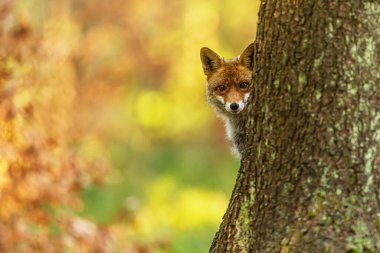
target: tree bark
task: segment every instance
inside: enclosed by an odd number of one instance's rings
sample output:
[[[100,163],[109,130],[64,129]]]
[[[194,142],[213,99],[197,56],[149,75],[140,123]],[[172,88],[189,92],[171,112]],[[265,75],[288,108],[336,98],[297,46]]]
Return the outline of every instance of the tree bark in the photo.
[[[259,16],[254,64],[253,90],[245,128],[246,147],[236,183],[227,211],[212,244],[210,252],[255,252],[259,253],[314,252],[380,252],[380,147],[380,2],[372,0],[330,0],[295,0],[287,1],[270,0],[262,1]]]

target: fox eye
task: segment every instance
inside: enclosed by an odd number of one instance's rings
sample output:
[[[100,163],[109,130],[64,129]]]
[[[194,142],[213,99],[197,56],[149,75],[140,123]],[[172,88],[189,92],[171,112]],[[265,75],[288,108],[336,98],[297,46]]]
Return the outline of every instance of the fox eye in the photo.
[[[247,89],[249,85],[249,83],[247,82],[243,82],[239,84],[239,88],[243,90]]]
[[[218,86],[217,87],[217,91],[221,93],[224,93],[227,89],[226,85],[220,85]]]

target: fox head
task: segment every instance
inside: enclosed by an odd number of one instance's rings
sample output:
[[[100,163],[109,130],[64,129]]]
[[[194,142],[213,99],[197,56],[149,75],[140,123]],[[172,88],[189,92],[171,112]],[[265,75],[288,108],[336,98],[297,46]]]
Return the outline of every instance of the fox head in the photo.
[[[229,115],[237,114],[243,111],[247,104],[250,93],[252,87],[251,83],[252,75],[252,66],[254,51],[254,45],[252,42],[244,51],[241,55],[232,59],[225,59],[221,57],[216,53],[210,49],[206,47],[201,48],[200,54],[203,70],[207,78],[206,93],[208,101],[211,104],[221,113]]]

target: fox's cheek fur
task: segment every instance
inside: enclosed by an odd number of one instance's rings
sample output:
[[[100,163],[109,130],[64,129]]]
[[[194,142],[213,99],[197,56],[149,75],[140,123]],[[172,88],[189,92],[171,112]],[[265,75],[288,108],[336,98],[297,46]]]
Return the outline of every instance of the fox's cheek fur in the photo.
[[[244,97],[244,103],[246,104],[247,103],[250,96],[250,93],[246,93]]]
[[[215,98],[224,105],[225,103],[224,98],[221,96],[216,95]]]

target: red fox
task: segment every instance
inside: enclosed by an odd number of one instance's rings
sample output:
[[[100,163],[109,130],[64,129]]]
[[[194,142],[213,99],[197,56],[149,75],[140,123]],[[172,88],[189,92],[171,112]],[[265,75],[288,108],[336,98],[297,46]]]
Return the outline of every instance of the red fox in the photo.
[[[246,116],[245,114],[248,101],[252,87],[251,78],[252,80],[252,66],[254,51],[254,45],[252,42],[244,51],[240,56],[230,59],[225,59],[221,57],[216,53],[210,49],[206,47],[201,48],[200,54],[203,70],[207,78],[206,89],[206,95],[208,102],[215,110],[218,116],[224,120],[226,128],[227,137],[231,143],[233,152],[240,158],[244,145],[244,137],[243,135]]]

